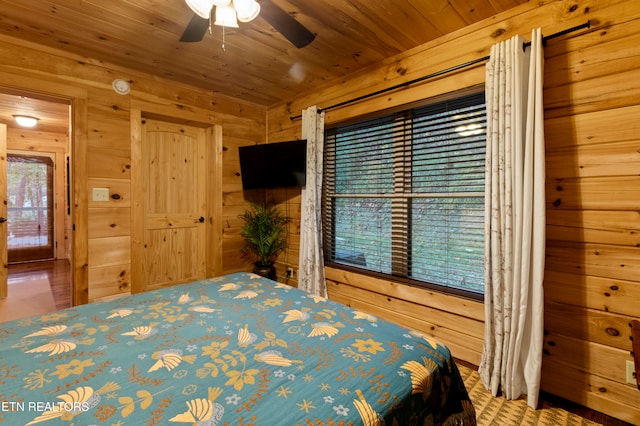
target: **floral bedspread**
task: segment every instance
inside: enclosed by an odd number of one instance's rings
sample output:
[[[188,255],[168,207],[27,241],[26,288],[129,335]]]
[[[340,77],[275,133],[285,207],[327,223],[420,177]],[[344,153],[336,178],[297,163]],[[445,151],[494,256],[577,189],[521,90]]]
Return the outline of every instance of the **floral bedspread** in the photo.
[[[475,424],[475,412],[448,349],[429,337],[322,298],[310,296],[298,289],[250,274],[239,273],[158,290],[112,301],[81,306],[0,325],[0,423],[11,425],[32,424],[55,425],[168,425],[172,424],[223,425],[344,425]]]

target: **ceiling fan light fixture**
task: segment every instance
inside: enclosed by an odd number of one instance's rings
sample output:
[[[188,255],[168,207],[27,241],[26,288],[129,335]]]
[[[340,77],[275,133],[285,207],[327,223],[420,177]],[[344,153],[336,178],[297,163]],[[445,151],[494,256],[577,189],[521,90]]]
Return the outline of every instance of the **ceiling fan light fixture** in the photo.
[[[30,116],[22,115],[12,115],[19,126],[28,128],[32,128],[36,126],[39,120],[38,118]]]
[[[216,6],[215,20],[214,24],[219,26],[228,27],[238,28],[237,18],[235,9],[232,6],[229,5],[225,6]]]
[[[257,17],[260,12],[260,6],[257,1],[253,0],[233,0],[233,5],[236,11],[237,15],[237,19],[241,22],[247,22],[251,21]]]
[[[222,2],[219,0],[185,0],[186,3],[192,11],[202,18],[205,19],[209,19],[211,15],[211,11],[213,6]],[[228,4],[231,0],[227,0],[226,3]]]

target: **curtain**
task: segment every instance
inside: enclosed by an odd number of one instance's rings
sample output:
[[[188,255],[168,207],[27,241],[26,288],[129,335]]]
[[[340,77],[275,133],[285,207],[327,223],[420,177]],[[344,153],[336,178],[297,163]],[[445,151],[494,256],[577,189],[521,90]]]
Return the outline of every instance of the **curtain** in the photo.
[[[486,388],[496,396],[500,390],[507,399],[516,399],[526,393],[529,406],[536,408],[540,384],[543,336],[543,286],[545,243],[545,199],[544,130],[542,90],[543,82],[543,59],[541,30],[532,31],[531,49],[523,50],[523,39],[517,37],[493,46],[486,70],[487,140],[485,206],[485,338],[479,373]]]
[[[322,244],[321,209],[321,204],[323,169],[324,130],[324,112],[319,112],[315,105],[302,111],[302,138],[307,140],[307,153],[306,186],[302,189],[300,243],[298,281],[298,288],[317,296],[327,297],[326,283],[325,279]]]

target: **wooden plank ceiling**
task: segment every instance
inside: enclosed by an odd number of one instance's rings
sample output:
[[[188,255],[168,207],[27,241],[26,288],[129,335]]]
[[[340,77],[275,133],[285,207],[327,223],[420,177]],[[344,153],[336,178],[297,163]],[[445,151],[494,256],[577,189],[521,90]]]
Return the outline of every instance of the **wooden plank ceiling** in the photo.
[[[178,41],[193,14],[184,0],[0,0],[0,34],[59,49],[73,54],[172,79],[210,91],[227,95],[265,106],[273,105],[362,69],[389,57],[524,3],[529,0],[269,0],[292,16],[317,36],[307,47],[297,48],[259,16],[253,21],[239,24],[239,28],[213,27],[201,42],[187,43]],[[0,119],[3,123],[7,116],[0,113]]]

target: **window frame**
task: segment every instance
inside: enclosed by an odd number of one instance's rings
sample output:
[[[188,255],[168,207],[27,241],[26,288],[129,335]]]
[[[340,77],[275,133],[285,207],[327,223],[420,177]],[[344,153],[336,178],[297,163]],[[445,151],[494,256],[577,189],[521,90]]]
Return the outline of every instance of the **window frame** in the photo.
[[[323,234],[326,266],[418,287],[479,301],[484,300],[484,291],[478,292],[416,279],[409,277],[412,238],[409,234],[413,227],[411,221],[411,200],[415,198],[428,198],[442,194],[416,193],[406,190],[407,186],[411,190],[411,172],[413,157],[411,162],[404,161],[404,157],[393,154],[393,189],[391,194],[373,194],[369,197],[368,194],[350,194],[342,195],[335,192],[328,192],[331,188],[327,185],[326,172],[334,168],[335,159],[332,155],[325,159],[322,195],[322,213],[323,227],[330,231]],[[393,218],[391,228],[392,241],[399,234],[407,234],[400,243],[391,243],[391,274],[359,267],[353,264],[349,264],[333,261],[336,257],[336,233],[335,206],[329,215],[326,208],[329,203],[334,204],[338,198],[387,198],[392,202],[391,217],[404,216],[404,225],[399,225]],[[445,102],[454,102],[461,99],[475,99],[481,96],[484,104],[484,87],[476,88],[430,99],[420,104],[403,109],[399,108],[363,118],[352,120],[348,123],[337,123],[325,130],[325,156],[327,152],[327,140],[331,140],[333,132],[346,126],[392,117],[393,141],[394,146],[399,143],[404,145],[408,140],[405,136],[398,137],[397,133],[411,132],[414,125],[412,118],[408,129],[393,126],[396,120],[407,122],[407,117],[417,110]],[[481,198],[484,204],[484,186],[485,178],[483,178],[483,190],[470,193],[461,193],[460,196]],[[456,196],[447,193],[446,198],[452,198]],[[486,131],[486,110],[485,109],[484,122]],[[335,187],[335,177],[330,180]],[[413,135],[410,139],[413,145]],[[333,162],[330,167],[327,162]]]

